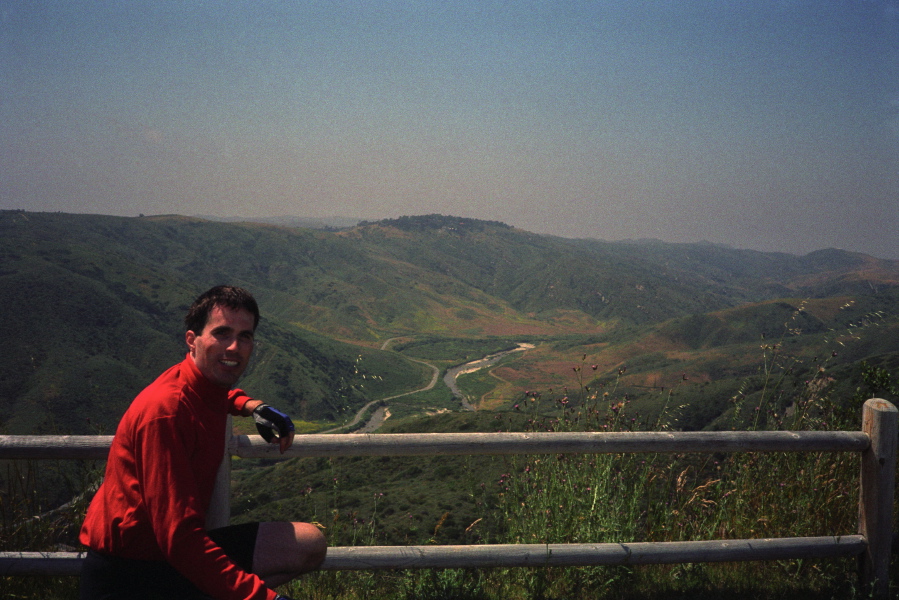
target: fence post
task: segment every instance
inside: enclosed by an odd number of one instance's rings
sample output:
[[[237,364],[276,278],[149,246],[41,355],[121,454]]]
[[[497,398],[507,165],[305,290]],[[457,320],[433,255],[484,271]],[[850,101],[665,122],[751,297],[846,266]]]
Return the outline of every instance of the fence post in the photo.
[[[212,496],[206,517],[206,528],[209,530],[229,525],[230,521],[231,468],[231,454],[229,444],[233,431],[232,415],[228,415],[224,434],[225,438],[224,454],[217,473]]]
[[[871,446],[861,454],[861,468],[859,518],[859,531],[868,541],[866,550],[860,557],[859,571],[863,588],[875,598],[889,598],[889,568],[892,538],[892,515],[894,490],[899,412],[889,401],[873,397],[864,403],[862,429],[870,438]]]

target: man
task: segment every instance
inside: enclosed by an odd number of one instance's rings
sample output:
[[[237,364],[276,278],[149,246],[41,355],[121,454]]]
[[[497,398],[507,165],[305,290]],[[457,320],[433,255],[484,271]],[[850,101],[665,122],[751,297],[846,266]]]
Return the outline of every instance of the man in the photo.
[[[293,443],[294,427],[288,416],[232,388],[246,368],[253,349],[260,310],[250,293],[240,288],[219,285],[198,297],[185,318],[188,355],[182,362],[170,368],[136,397],[118,425],[108,458],[104,480],[88,510],[79,538],[89,549],[81,575],[81,600],[217,598],[224,600],[273,600],[280,597],[271,589],[319,566],[324,559],[327,545],[320,531],[309,523],[263,522],[206,531],[205,522],[217,470],[224,453],[227,414],[253,416],[266,440],[279,444],[282,454]]]

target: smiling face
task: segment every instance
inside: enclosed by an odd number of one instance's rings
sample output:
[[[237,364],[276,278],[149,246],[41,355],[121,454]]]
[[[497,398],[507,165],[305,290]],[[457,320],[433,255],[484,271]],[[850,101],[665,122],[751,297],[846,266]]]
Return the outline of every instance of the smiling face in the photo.
[[[235,310],[217,305],[210,312],[205,326],[199,334],[191,330],[186,331],[186,341],[192,358],[203,375],[213,383],[222,387],[230,388],[235,384],[246,368],[253,350],[254,334],[254,317],[249,311],[241,309]]]

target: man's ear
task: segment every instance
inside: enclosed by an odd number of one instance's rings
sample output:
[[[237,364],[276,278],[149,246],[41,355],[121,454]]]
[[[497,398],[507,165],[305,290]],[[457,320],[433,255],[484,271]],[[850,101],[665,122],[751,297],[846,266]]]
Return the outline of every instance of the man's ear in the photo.
[[[185,340],[188,347],[191,355],[193,355],[195,348],[195,341],[197,336],[192,330],[188,330],[185,335]]]

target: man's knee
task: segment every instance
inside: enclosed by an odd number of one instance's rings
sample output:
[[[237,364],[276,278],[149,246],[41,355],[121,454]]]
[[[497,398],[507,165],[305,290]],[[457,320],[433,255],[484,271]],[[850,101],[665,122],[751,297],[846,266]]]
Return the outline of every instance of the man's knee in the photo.
[[[324,536],[318,528],[309,523],[291,522],[265,522],[260,524],[254,556],[254,570],[258,573],[290,573],[299,574],[317,569],[326,557],[327,545]]]
[[[308,557],[305,566],[304,571],[310,571],[319,568],[325,558],[327,550],[327,542],[325,537],[319,528],[309,523],[302,523],[297,522],[292,523],[298,544],[304,549],[304,554]]]

